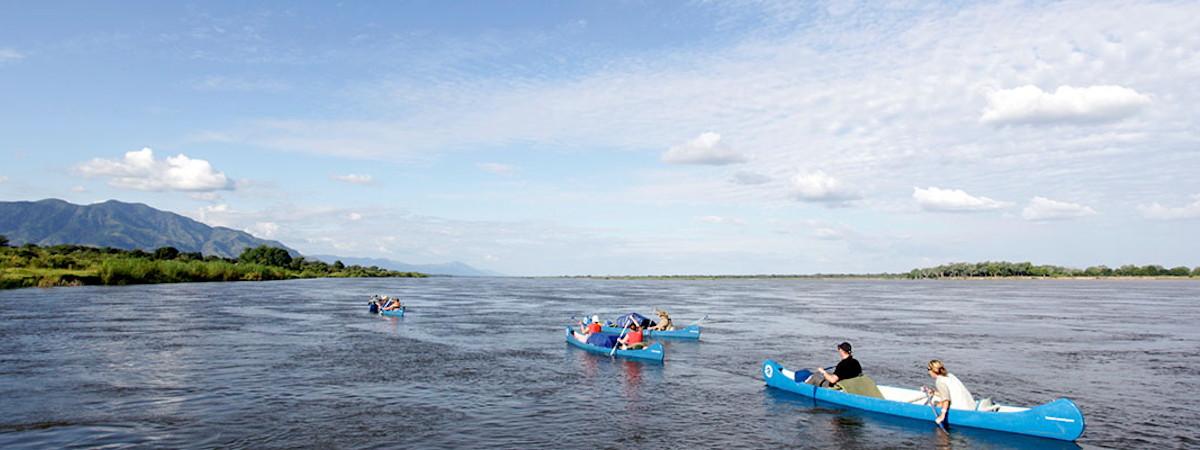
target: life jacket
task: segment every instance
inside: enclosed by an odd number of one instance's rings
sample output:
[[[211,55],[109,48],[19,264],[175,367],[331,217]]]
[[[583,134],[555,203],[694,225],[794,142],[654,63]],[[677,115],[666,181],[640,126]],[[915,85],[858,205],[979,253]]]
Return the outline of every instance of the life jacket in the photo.
[[[640,331],[631,331],[627,333],[626,338],[626,345],[632,344],[643,343],[643,332],[639,330]]]

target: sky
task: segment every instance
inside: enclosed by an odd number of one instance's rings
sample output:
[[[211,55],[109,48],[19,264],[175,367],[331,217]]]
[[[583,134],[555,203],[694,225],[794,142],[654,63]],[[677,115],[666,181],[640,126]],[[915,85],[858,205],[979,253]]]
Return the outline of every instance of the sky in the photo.
[[[1200,133],[1200,2],[1103,1],[944,3],[920,1],[741,2],[623,1],[601,2],[61,2],[0,3],[0,201],[59,198],[84,205],[113,199],[136,202],[283,242],[302,253],[384,258],[416,264],[456,261],[510,275],[894,273],[953,261],[1007,260],[1078,267],[1127,264],[1200,265]]]

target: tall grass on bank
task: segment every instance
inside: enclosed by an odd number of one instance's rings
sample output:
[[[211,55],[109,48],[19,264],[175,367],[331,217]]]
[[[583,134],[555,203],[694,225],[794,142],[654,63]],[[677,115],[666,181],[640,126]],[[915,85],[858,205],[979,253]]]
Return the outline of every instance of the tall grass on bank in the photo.
[[[420,273],[391,271],[377,267],[346,266],[339,262],[331,264],[299,257],[292,258],[285,250],[266,247],[249,248],[237,259],[222,258],[182,252],[170,247],[159,248],[153,253],[137,250],[127,250],[70,245],[44,247],[28,244],[20,247],[0,246],[0,289],[35,287],[94,285],[120,285],[220,281],[253,281],[329,277],[425,277]]]
[[[101,262],[97,272],[101,284],[110,285],[144,284],[219,281],[255,281],[297,278],[300,274],[293,274],[283,269],[256,264],[242,263],[231,263],[224,261],[201,261],[151,260],[131,258],[107,259]]]

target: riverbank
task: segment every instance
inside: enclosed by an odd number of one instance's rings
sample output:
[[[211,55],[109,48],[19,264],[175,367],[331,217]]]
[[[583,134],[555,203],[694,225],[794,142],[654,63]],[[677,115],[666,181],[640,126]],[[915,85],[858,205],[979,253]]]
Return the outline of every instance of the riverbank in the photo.
[[[119,249],[68,245],[45,247],[26,245],[19,247],[0,247],[0,289],[41,287],[99,285],[126,285],[186,282],[253,281],[317,278],[427,277],[423,273],[390,271],[376,267],[346,266],[338,262],[331,264],[299,257],[293,258],[282,249],[262,248],[248,249],[236,260],[190,253],[182,253],[170,247],[161,248],[152,253],[139,250],[128,251]]]

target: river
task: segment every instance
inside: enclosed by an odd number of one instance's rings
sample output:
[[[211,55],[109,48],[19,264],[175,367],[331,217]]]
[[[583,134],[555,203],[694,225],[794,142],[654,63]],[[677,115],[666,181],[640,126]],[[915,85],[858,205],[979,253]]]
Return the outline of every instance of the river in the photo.
[[[977,396],[1026,407],[1065,395],[1083,409],[1088,426],[1078,444],[1084,447],[1148,448],[1200,446],[1200,283],[1193,281],[1065,280],[964,281],[835,280],[628,280],[488,278],[431,278],[427,279],[333,279],[0,291],[0,448],[147,447],[194,448],[334,447],[339,448],[1075,448],[1074,444],[956,428],[944,435],[928,423],[817,406],[796,396],[763,387],[759,364],[771,357],[792,368],[834,364],[836,343],[850,340],[865,371],[882,384],[915,387],[929,383],[924,362],[939,357]],[[593,355],[565,345],[563,324],[592,312],[608,317],[633,309],[647,314],[655,307],[668,309],[681,325],[708,315],[700,342],[666,341],[666,363],[655,365]],[[401,295],[410,307],[404,319],[367,315],[365,301],[374,293]]]

